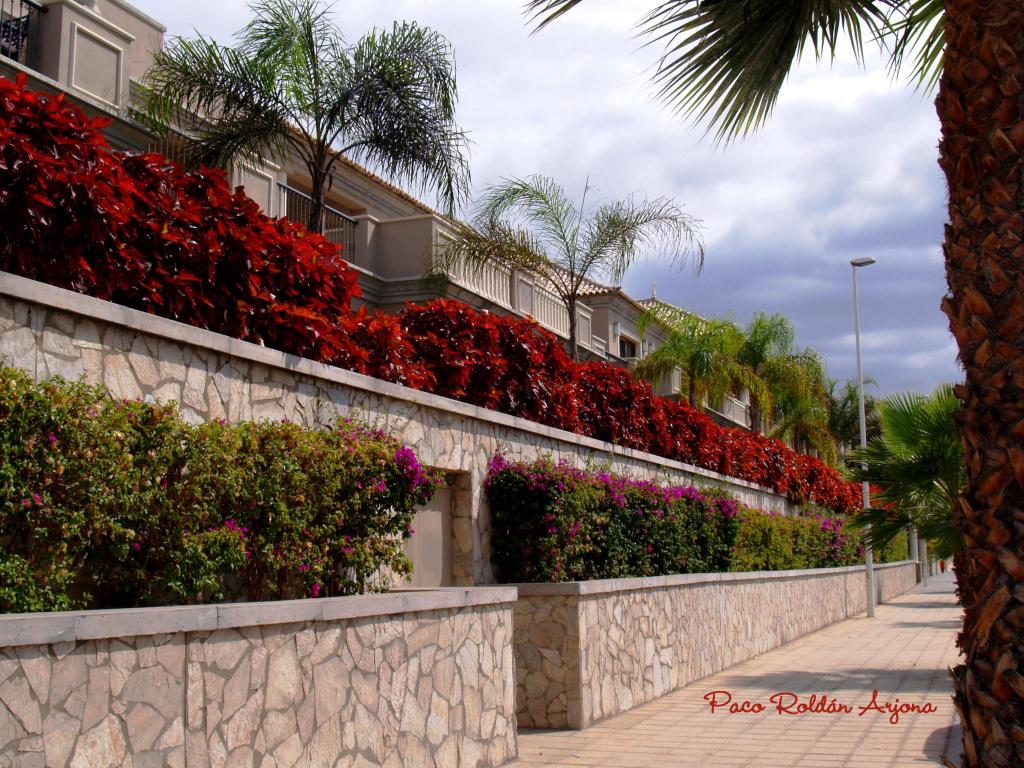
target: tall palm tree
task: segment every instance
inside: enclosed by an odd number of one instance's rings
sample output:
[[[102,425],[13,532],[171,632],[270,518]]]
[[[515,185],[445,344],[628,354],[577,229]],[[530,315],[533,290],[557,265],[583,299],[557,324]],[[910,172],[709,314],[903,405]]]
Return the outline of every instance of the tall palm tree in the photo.
[[[769,314],[757,311],[744,329],[744,343],[739,355],[740,359],[764,380],[776,396],[793,374],[791,367],[794,362],[795,329],[790,321],[780,314]],[[750,405],[751,429],[757,431],[764,429],[763,419],[771,413],[759,400],[752,395]]]
[[[827,462],[834,464],[838,458],[836,440],[830,429],[829,422],[828,396],[824,366],[817,352],[809,347],[780,357],[766,365],[763,373],[769,382],[768,386],[775,394],[775,406],[772,416],[774,422],[769,432],[770,436],[789,441],[795,447],[809,446],[815,449],[820,457]]]
[[[879,505],[856,515],[854,525],[870,530],[869,536],[875,549],[882,549],[897,535],[911,525],[917,528],[922,536],[935,543],[935,554],[940,557],[952,557],[963,548],[963,538],[954,526],[954,518],[964,478],[963,453],[955,418],[960,405],[951,385],[939,386],[929,397],[911,393],[886,398],[879,406],[881,434],[869,441],[867,448],[850,452],[847,474],[852,481],[870,483],[878,489],[874,497]]]
[[[789,72],[809,42],[818,58],[834,55],[839,46],[849,44],[860,59],[865,37],[890,36],[897,42],[890,47],[896,67],[909,55],[918,82],[939,85],[936,107],[941,129],[939,152],[949,194],[944,250],[949,293],[943,301],[967,380],[953,391],[963,403],[957,418],[964,444],[967,470],[957,516],[970,569],[956,571],[962,594],[969,594],[959,643],[966,662],[955,671],[956,701],[964,731],[963,755],[967,766],[1007,766],[1024,761],[1024,706],[1024,643],[1024,555],[1017,517],[1024,504],[1024,327],[1024,263],[1021,232],[1024,195],[1021,167],[1024,136],[1024,5],[1018,0],[844,0],[778,3],[767,0],[664,0],[647,16],[644,29],[667,48],[656,75],[666,100],[730,139],[758,127],[768,118]],[[583,0],[529,0],[527,6],[546,24]]]
[[[435,271],[448,274],[460,264],[475,270],[492,263],[536,275],[558,296],[568,312],[570,353],[579,359],[576,310],[583,287],[591,279],[619,282],[628,268],[649,249],[660,245],[670,261],[681,265],[693,256],[699,270],[704,256],[699,221],[683,211],[677,203],[665,197],[650,201],[630,199],[602,203],[588,213],[587,207],[588,183],[578,206],[569,199],[564,189],[551,178],[536,175],[523,179],[509,179],[486,190],[471,222],[456,224],[453,235],[433,266]]]
[[[727,393],[746,388],[761,402],[770,405],[772,395],[752,367],[739,358],[745,342],[743,331],[731,321],[722,319],[706,319],[658,301],[646,311],[638,325],[641,336],[651,324],[657,323],[665,334],[665,340],[638,363],[635,371],[638,376],[652,382],[660,381],[677,369],[681,371],[680,394],[685,394],[689,403],[697,407],[706,402],[715,406]]]
[[[336,165],[344,155],[374,165],[398,181],[417,182],[434,190],[450,210],[466,194],[469,175],[465,156],[466,138],[455,122],[457,91],[451,45],[438,33],[414,23],[395,23],[391,30],[374,30],[353,44],[346,43],[321,0],[259,0],[250,5],[255,17],[239,34],[236,46],[224,46],[204,37],[172,39],[163,50],[156,52],[143,84],[148,88],[139,112],[163,132],[178,126],[192,126],[198,135],[197,161],[223,167],[240,158],[266,156],[281,158],[293,152],[304,165],[312,182],[312,203],[307,225],[311,231],[322,231],[325,193]]]

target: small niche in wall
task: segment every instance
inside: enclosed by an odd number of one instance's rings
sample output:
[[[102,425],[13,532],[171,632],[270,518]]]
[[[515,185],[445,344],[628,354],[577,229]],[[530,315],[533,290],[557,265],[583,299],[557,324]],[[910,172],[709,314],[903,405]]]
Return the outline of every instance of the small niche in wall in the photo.
[[[421,588],[452,586],[452,513],[455,497],[454,488],[449,484],[437,489],[432,501],[418,508],[412,523],[414,532],[405,544],[405,550],[413,564],[412,581],[402,585]]]

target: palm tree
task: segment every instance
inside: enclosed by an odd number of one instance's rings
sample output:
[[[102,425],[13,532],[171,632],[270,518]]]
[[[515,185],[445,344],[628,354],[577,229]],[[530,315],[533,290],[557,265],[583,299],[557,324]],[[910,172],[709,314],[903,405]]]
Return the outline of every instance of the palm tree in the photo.
[[[827,404],[829,429],[837,443],[841,459],[845,457],[849,450],[859,444],[859,421],[858,390],[856,381],[848,380],[841,387],[836,379],[828,379],[826,385],[828,400]],[[881,433],[880,420],[877,401],[874,396],[865,393],[865,409],[867,437],[869,441]],[[865,386],[878,384],[872,377],[865,377],[864,382]]]
[[[1018,670],[1024,668],[1024,554],[1016,516],[1024,506],[1024,399],[1024,306],[1021,234],[1024,187],[1020,174],[1023,147],[1024,7],[1019,0],[839,0],[827,3],[774,3],[763,0],[663,0],[647,16],[644,29],[667,48],[656,74],[666,101],[717,130],[720,138],[732,138],[757,128],[768,118],[785,80],[809,41],[817,57],[833,56],[841,45],[849,44],[860,59],[865,36],[894,39],[892,62],[898,68],[909,55],[916,80],[929,88],[938,81],[936,106],[941,128],[939,154],[950,197],[944,247],[949,294],[942,300],[967,378],[954,392],[964,404],[956,416],[965,448],[966,480],[957,511],[957,526],[964,537],[967,569],[956,569],[962,595],[966,593],[964,629],[958,640],[966,661],[955,672],[956,701],[964,731],[963,753],[966,766],[1007,766],[1024,760],[1019,734],[1024,733],[1024,678]],[[583,0],[529,0],[526,6],[547,24]]]
[[[738,357],[764,380],[771,391],[777,395],[793,375],[792,366],[796,361],[793,352],[795,341],[795,330],[791,322],[782,315],[757,312],[744,329],[745,341]],[[751,430],[758,431],[764,428],[763,419],[770,414],[770,408],[752,395],[750,405]]]
[[[781,357],[767,364],[764,372],[769,382],[769,387],[775,394],[775,408],[772,414],[773,424],[769,432],[770,436],[785,440],[798,448],[808,446],[814,448],[820,457],[827,462],[834,464],[838,459],[836,440],[830,429],[829,420],[828,398],[824,366],[817,352],[809,347]]]
[[[656,302],[642,316],[638,330],[642,336],[649,326],[656,323],[662,328],[666,336],[665,340],[638,363],[635,371],[638,376],[652,382],[660,381],[677,369],[681,371],[680,395],[685,391],[688,402],[696,407],[705,402],[715,406],[730,392],[747,388],[761,403],[771,404],[771,394],[754,369],[739,358],[745,342],[743,331],[731,321],[720,319],[705,319],[662,302]]]
[[[466,138],[455,122],[456,88],[454,63],[449,43],[440,34],[414,23],[395,23],[390,31],[374,30],[352,45],[346,43],[320,0],[260,0],[251,6],[255,18],[240,32],[236,46],[223,46],[206,37],[176,38],[156,54],[143,82],[148,89],[139,110],[152,125],[167,133],[174,126],[193,126],[197,134],[196,160],[205,164],[223,167],[242,157],[296,155],[311,177],[312,203],[307,225],[311,231],[322,232],[325,189],[329,186],[333,169],[344,155],[377,166],[396,180],[418,182],[435,190],[445,205],[452,209],[468,189],[468,166],[465,158]]]
[[[879,406],[881,434],[869,441],[867,447],[850,453],[847,473],[852,481],[870,483],[878,489],[874,498],[878,505],[857,515],[854,521],[856,527],[870,529],[869,537],[877,550],[882,548],[909,526],[915,526],[923,537],[934,542],[935,554],[940,557],[951,558],[963,548],[963,539],[954,526],[954,518],[964,479],[963,451],[956,425],[956,413],[961,406],[950,384],[939,386],[930,397],[909,393],[886,398]]]
[[[703,246],[699,235],[700,221],[687,214],[673,201],[662,197],[652,201],[631,199],[602,203],[587,215],[586,209],[589,184],[585,188],[579,206],[570,201],[564,189],[552,179],[538,175],[522,179],[509,179],[485,191],[471,222],[456,224],[450,241],[439,256],[433,270],[446,275],[461,265],[478,270],[491,263],[536,275],[558,296],[569,315],[569,348],[574,359],[578,359],[576,306],[585,283],[593,279],[618,282],[628,268],[648,249],[661,245],[672,262],[682,264],[692,255],[699,270],[703,262]]]

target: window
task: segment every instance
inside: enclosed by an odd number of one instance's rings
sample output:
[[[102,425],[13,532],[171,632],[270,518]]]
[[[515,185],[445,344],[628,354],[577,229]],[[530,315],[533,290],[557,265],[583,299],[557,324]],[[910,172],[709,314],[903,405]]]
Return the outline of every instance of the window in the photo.
[[[620,335],[619,340],[619,357],[624,359],[637,357],[637,347],[635,341],[629,339]]]

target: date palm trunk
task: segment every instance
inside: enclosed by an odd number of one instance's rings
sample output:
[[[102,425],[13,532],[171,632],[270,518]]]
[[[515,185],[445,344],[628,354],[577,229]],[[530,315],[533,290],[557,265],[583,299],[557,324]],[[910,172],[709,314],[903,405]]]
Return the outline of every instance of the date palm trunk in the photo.
[[[1024,386],[1024,48],[1024,4],[1017,0],[945,0],[946,59],[936,104],[941,123],[940,162],[949,186],[949,214],[944,247],[950,296],[943,301],[966,373],[966,382],[956,390],[964,405],[958,418],[965,449],[967,480],[958,515],[970,568],[957,568],[958,587],[965,607],[965,625],[958,641],[966,660],[954,673],[955,699],[964,729],[964,765],[993,767],[1024,765],[1024,676],[1021,672],[1024,624]]]

